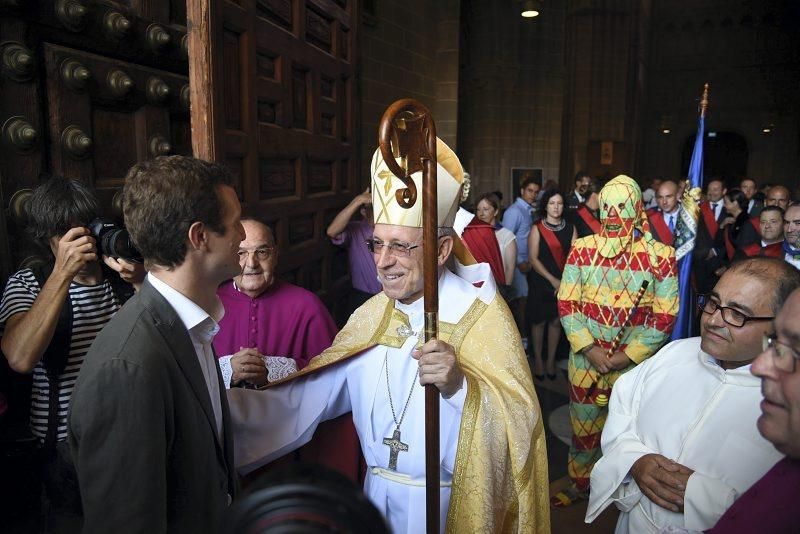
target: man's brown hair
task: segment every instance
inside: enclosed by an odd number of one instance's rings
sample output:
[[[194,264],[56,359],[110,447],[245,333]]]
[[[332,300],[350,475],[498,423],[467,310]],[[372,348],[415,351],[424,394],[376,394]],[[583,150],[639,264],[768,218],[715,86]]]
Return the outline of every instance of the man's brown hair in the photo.
[[[141,252],[148,267],[154,265],[170,268],[181,265],[185,259],[188,230],[193,223],[200,222],[218,234],[223,234],[225,230],[222,220],[224,213],[218,190],[220,186],[232,186],[233,182],[230,172],[222,165],[184,156],[164,156],[135,164],[129,171],[126,177],[123,195],[123,211],[126,225],[136,246]]]

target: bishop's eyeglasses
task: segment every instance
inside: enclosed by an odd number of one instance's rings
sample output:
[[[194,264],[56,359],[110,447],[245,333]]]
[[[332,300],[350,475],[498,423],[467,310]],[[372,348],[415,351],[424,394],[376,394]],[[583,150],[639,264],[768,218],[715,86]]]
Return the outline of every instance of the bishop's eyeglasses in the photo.
[[[765,317],[755,316],[749,316],[734,308],[722,306],[712,296],[706,295],[699,295],[698,304],[703,312],[712,315],[718,310],[720,311],[723,321],[729,325],[737,328],[742,327],[748,322],[753,321],[760,321],[773,320],[774,316]]]
[[[777,334],[773,333],[764,335],[762,341],[762,350],[765,352],[770,351],[775,367],[780,370],[787,373],[793,373],[796,368],[796,363],[800,356],[796,350],[791,346],[778,340]]]
[[[237,252],[240,261],[244,261],[248,258],[250,254],[254,254],[257,260],[261,261],[265,260],[271,256],[275,249],[274,247],[260,247],[253,250],[248,250],[242,249]]]
[[[413,249],[419,248],[422,244],[412,245],[407,243],[395,242],[386,243],[377,239],[372,238],[364,240],[370,252],[374,254],[380,254],[383,249],[386,248],[389,254],[396,257],[409,257]]]

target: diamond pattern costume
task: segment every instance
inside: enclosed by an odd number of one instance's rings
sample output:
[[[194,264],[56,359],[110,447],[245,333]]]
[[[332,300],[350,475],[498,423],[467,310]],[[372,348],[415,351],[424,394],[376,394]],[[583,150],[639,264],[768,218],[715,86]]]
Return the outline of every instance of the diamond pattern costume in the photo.
[[[558,296],[559,315],[571,348],[568,373],[569,377],[570,415],[573,436],[568,458],[568,473],[577,491],[584,492],[588,489],[591,469],[600,456],[600,437],[608,410],[598,398],[608,399],[614,382],[622,374],[655,353],[669,338],[678,308],[678,289],[674,248],[653,240],[642,204],[640,189],[634,180],[626,176],[618,176],[609,182],[600,193],[601,233],[576,240],[567,259]],[[594,345],[608,351],[627,318],[629,321],[617,350],[625,352],[632,362],[627,368],[601,375],[582,352]],[[635,298],[644,280],[650,282],[638,305],[634,306]]]

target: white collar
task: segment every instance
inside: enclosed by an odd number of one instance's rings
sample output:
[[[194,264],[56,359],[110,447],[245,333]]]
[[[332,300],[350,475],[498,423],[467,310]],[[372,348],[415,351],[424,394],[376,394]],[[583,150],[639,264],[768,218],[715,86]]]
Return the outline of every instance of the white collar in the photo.
[[[671,212],[666,212],[662,211],[662,213],[664,217],[668,217],[677,215],[680,210],[680,204],[678,204],[676,208]]]
[[[440,308],[438,317],[440,321],[455,324],[459,322],[472,305],[476,298],[488,303],[485,299],[489,292],[494,293],[495,286],[491,283],[491,272],[481,288],[477,288],[469,281],[445,268],[443,273],[439,280],[439,296]],[[415,331],[424,325],[424,298],[420,298],[412,303],[406,304],[395,300],[395,307],[407,315],[411,326]],[[479,275],[483,274],[483,267],[489,268],[487,264],[478,264],[465,268],[469,271]]]
[[[224,315],[224,308],[217,296],[215,310],[212,311],[213,316],[209,314],[193,301],[160,279],[151,272],[147,274],[147,279],[154,289],[162,295],[173,308],[180,319],[188,331],[190,331],[202,323],[210,321],[210,328],[202,330],[205,338],[208,333],[212,337],[219,329],[219,322]]]

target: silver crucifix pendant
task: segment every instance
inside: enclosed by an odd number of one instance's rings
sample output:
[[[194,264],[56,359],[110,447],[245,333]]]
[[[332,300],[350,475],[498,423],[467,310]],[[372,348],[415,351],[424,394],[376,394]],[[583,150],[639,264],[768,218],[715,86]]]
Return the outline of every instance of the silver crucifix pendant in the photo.
[[[388,446],[391,450],[388,468],[393,471],[397,471],[397,462],[399,451],[407,452],[409,448],[407,444],[401,442],[401,434],[399,429],[395,429],[392,438],[387,437],[383,439],[383,444]]]

